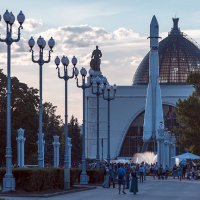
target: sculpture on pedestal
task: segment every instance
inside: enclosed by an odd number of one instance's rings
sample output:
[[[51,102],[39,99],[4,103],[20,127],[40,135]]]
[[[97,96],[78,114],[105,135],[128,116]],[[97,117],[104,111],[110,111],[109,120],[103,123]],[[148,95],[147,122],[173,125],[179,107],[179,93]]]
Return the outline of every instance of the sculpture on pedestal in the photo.
[[[100,59],[102,56],[101,50],[98,49],[98,46],[96,46],[96,48],[93,52],[91,58],[92,58],[90,62],[90,67],[95,71],[101,72],[100,71],[100,69],[101,59]]]

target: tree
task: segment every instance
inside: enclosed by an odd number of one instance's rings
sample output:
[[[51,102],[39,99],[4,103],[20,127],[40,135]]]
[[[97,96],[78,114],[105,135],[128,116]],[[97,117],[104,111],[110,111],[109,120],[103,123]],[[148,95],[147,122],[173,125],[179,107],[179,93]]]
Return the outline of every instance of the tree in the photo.
[[[77,118],[75,118],[72,114],[71,120],[70,118],[70,123],[68,124],[69,130],[69,137],[71,138],[72,148],[72,156],[71,154],[72,165],[73,167],[77,167],[80,162],[81,164],[82,148],[82,138],[80,132],[80,126],[79,126]]]
[[[175,131],[179,136],[179,140],[178,142],[181,150],[183,150],[186,148],[190,150],[191,152],[195,153],[200,154],[200,148],[199,150],[200,142],[200,97],[200,73],[191,73],[188,77],[188,83],[192,84],[194,86],[195,90],[192,95],[188,97],[189,98],[183,100],[179,100],[176,105],[176,109],[177,119],[181,126],[177,129]]]
[[[17,133],[17,129],[21,128],[25,129],[25,135],[26,139],[25,146],[25,164],[37,164],[37,153],[38,149],[37,145],[38,135],[37,137],[39,122],[39,101],[38,90],[31,87],[29,88],[25,83],[21,83],[15,76],[11,78],[12,83],[12,87],[11,89],[12,93],[11,98],[11,110],[12,122],[11,126],[12,142],[12,147],[13,163],[16,163],[17,157],[17,144],[16,139]],[[53,140],[53,136],[55,133],[63,137],[63,123],[60,116],[55,114],[56,112],[56,106],[53,106],[50,102],[46,102],[42,105],[44,106],[43,117],[43,126],[44,138],[47,144],[52,144]],[[5,166],[6,127],[6,87],[7,79],[5,74],[0,70],[0,125],[0,163]],[[53,146],[46,145],[47,147],[46,154],[50,147],[53,149]],[[45,157],[47,160],[51,159],[47,153]]]
[[[56,115],[56,106],[53,106],[53,104],[49,102],[45,102],[43,106],[43,131],[45,134],[44,138],[45,140],[45,163],[51,163],[53,166],[53,136],[56,135],[60,136],[60,142],[61,146],[60,147],[61,151],[60,156],[60,161],[62,164],[64,157],[64,151],[63,153],[64,145],[64,139],[63,132],[64,128],[62,120],[60,115]]]
[[[38,89],[30,87],[30,89],[25,83],[21,83],[16,77],[11,77],[12,85],[12,90],[11,101],[11,110],[12,122],[11,126],[12,142],[12,147],[13,163],[17,163],[17,144],[16,140],[17,134],[17,129],[21,128],[25,129],[25,135],[26,139],[25,146],[25,164],[37,164],[38,148],[37,142],[38,138],[39,116],[39,102]],[[56,135],[60,136],[60,161],[61,165],[64,165],[64,127],[63,122],[60,115],[56,115],[56,106],[49,102],[44,102],[43,107],[43,129],[45,144],[45,163],[53,164],[53,136]],[[6,137],[6,90],[7,78],[0,69],[0,132],[0,164],[5,166],[5,159]],[[69,124],[69,135],[72,139],[72,163],[76,165],[81,162],[81,157],[82,141],[80,131],[80,127],[77,119],[73,115]]]
[[[194,72],[192,73],[191,73],[188,75],[187,82],[194,86],[195,90],[195,93],[198,95],[200,95],[200,73],[198,72]]]

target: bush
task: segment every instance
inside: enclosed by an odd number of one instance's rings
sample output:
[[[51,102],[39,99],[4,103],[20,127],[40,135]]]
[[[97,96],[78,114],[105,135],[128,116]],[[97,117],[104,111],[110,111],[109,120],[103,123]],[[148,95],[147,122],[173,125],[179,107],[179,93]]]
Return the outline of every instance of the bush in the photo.
[[[100,170],[96,169],[89,169],[88,171],[87,169],[87,174],[89,177],[89,183],[96,184],[102,183],[104,178],[104,172],[101,168]]]
[[[46,169],[30,169],[25,168],[23,169],[19,168],[17,169],[13,169],[13,176],[15,177],[16,185],[16,189],[21,189],[27,191],[39,191],[51,189],[62,189],[64,188],[63,184],[64,180],[63,181],[64,173],[63,169],[56,168]],[[5,169],[1,169],[3,170],[0,170],[0,181],[2,182],[4,174],[5,174]]]
[[[34,168],[15,168],[17,169],[13,169],[13,176],[15,177],[16,185],[16,190],[19,189],[30,192],[35,191],[40,191],[52,189],[63,189],[64,187],[64,169],[58,168],[46,168],[42,169]],[[87,173],[89,177],[89,183],[95,184],[96,183],[98,184],[103,182],[104,174],[103,175],[103,170],[91,169],[92,170],[87,170]],[[81,170],[72,168],[70,171],[70,184],[72,185],[80,183],[80,178]],[[5,169],[1,169],[0,172],[0,181],[2,184],[4,173],[5,175]]]
[[[71,173],[70,176],[70,184],[72,185],[80,183],[80,178],[81,170],[76,168],[71,168],[70,173]]]

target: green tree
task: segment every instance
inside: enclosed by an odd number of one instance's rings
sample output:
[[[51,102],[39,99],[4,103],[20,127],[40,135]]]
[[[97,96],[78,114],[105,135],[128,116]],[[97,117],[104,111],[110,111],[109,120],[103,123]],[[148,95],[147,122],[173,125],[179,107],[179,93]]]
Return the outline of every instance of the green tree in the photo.
[[[72,148],[72,152],[71,159],[72,167],[77,167],[80,162],[81,164],[82,148],[82,137],[80,131],[80,126],[79,126],[77,118],[76,118],[73,116],[72,116],[69,123],[68,122],[69,132],[69,137],[71,138]]]
[[[188,77],[188,83],[192,84],[194,86],[195,90],[192,95],[188,97],[189,98],[183,100],[179,100],[176,105],[176,109],[177,119],[180,125],[180,127],[174,131],[179,135],[179,138],[178,143],[181,150],[183,150],[186,148],[190,150],[191,152],[195,153],[200,154],[200,148],[199,150],[200,142],[200,97],[200,74],[198,73],[191,73]]]
[[[48,163],[53,165],[53,136],[56,135],[60,136],[60,153],[60,162],[63,163],[64,156],[63,152],[64,146],[64,141],[63,132],[64,128],[62,120],[60,115],[56,115],[56,106],[53,106],[53,104],[49,102],[45,102],[43,105],[43,132],[45,133],[44,137],[45,141],[45,163]]]
[[[12,87],[11,104],[11,110],[12,122],[11,126],[12,134],[12,147],[13,163],[16,163],[17,157],[17,144],[16,139],[17,133],[17,129],[21,128],[25,129],[25,135],[26,139],[25,146],[25,164],[37,164],[37,152],[38,148],[37,145],[38,135],[37,137],[39,122],[39,101],[38,90],[34,88],[29,88],[25,83],[21,83],[15,76],[11,78],[12,83]],[[60,116],[55,114],[57,108],[47,101],[42,105],[44,106],[43,117],[43,126],[44,138],[46,141],[46,145],[45,149],[46,153],[45,159],[48,160],[52,159],[52,157],[48,158],[49,157],[48,152],[50,148],[53,150],[53,146],[48,145],[53,142],[53,135],[55,134],[60,135],[62,140],[63,134],[63,124]],[[5,157],[6,135],[6,88],[7,78],[5,74],[0,70],[0,125],[0,164],[5,166]],[[61,144],[62,147],[62,141]]]
[[[187,79],[187,82],[194,86],[195,90],[195,93],[198,95],[200,95],[200,73],[198,72],[192,72],[194,73],[190,73]]]

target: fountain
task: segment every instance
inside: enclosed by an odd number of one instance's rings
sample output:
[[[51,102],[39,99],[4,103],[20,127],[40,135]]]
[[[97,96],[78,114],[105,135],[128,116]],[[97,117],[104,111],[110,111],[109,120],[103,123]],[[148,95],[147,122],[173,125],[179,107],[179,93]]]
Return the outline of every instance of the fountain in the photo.
[[[145,152],[143,153],[138,153],[134,154],[133,159],[134,163],[138,163],[139,164],[143,162],[147,163],[148,164],[153,164],[157,162],[157,154],[156,154],[153,152]]]

